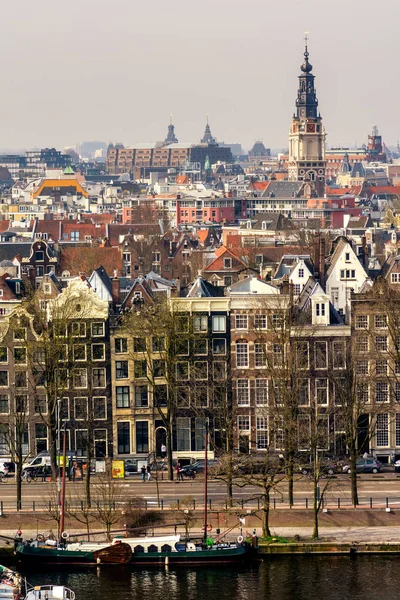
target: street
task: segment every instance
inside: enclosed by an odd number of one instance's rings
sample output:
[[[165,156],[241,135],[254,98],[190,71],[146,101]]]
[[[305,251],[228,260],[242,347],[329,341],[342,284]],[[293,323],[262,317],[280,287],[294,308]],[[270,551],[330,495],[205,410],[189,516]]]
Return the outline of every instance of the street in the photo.
[[[383,474],[358,476],[359,505],[367,507],[400,506],[400,476],[392,472]],[[171,482],[165,479],[159,482],[160,503],[164,509],[175,505],[185,497],[192,497],[194,507],[198,508],[204,505],[204,481],[200,478],[193,481]],[[114,481],[116,502],[120,503],[133,497],[141,497],[145,499],[149,508],[157,508],[157,486],[154,480],[143,482],[137,477],[120,481]],[[351,505],[350,480],[349,475],[338,475],[329,479],[321,479],[320,484],[321,493],[328,486],[324,493],[324,505],[333,508],[343,508]],[[48,482],[33,482],[28,484],[24,482],[22,486],[22,510],[43,510],[44,506],[55,499],[55,485]],[[312,507],[313,489],[312,481],[309,477],[297,476],[294,485],[294,508],[308,508]],[[234,506],[240,509],[255,509],[262,490],[256,486],[234,487]],[[226,486],[224,482],[212,480],[208,484],[208,500],[211,508],[226,508]],[[4,511],[16,509],[16,484],[10,479],[0,483],[0,507]],[[84,500],[84,482],[67,482],[66,502],[78,505]],[[288,508],[287,481],[283,479],[271,494],[273,508]],[[93,500],[99,496],[96,490],[96,479],[94,475],[91,486]]]

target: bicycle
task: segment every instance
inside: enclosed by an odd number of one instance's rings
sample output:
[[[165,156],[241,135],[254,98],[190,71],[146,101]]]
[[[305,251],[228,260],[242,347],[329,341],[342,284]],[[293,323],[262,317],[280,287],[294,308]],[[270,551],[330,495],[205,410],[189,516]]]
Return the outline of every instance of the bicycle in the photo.
[[[21,481],[26,481],[27,483],[31,483],[33,479],[32,475],[27,471],[24,471],[21,476]]]

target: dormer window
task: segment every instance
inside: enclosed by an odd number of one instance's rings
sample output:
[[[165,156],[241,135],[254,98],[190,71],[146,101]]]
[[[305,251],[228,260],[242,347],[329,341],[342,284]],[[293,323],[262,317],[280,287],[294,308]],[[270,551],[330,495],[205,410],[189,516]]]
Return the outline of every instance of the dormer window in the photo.
[[[300,268],[298,272],[298,277],[300,278],[304,278],[304,269],[302,268]]]
[[[322,316],[323,318],[325,315],[325,303],[316,303],[316,316],[318,317]]]
[[[348,262],[350,261],[350,253],[346,252],[345,255],[345,261]]]
[[[232,259],[230,258],[224,258],[224,267],[225,269],[229,269],[232,268]]]

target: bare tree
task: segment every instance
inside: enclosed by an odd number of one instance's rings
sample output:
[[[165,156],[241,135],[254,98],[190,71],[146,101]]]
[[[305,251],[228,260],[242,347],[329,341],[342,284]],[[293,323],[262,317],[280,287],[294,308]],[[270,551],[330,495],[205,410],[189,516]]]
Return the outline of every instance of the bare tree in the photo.
[[[99,474],[93,487],[96,497],[96,505],[94,511],[97,521],[103,524],[106,530],[107,540],[111,542],[111,530],[112,526],[121,520],[121,512],[118,506],[122,501],[124,497],[124,490],[121,483],[112,479],[111,469],[108,464],[105,473]]]

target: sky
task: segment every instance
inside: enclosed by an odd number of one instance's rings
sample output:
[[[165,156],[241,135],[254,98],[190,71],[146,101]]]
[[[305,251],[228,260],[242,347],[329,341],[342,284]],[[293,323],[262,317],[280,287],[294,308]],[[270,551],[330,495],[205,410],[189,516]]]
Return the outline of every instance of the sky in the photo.
[[[398,45],[399,0],[337,0],[333,3],[322,0],[86,0],[20,0],[3,3],[0,48],[2,67],[0,102],[0,148],[64,147],[86,140],[118,141],[126,145],[164,140],[171,113],[179,142],[196,142],[202,137],[207,113],[213,134],[222,142],[241,142],[248,149],[258,139],[262,139],[266,147],[287,148],[288,131],[294,109],[304,45],[304,33],[308,30],[310,59],[314,69],[319,106],[327,133],[327,145],[361,145],[375,124],[387,144],[396,144],[400,136],[399,106]]]

